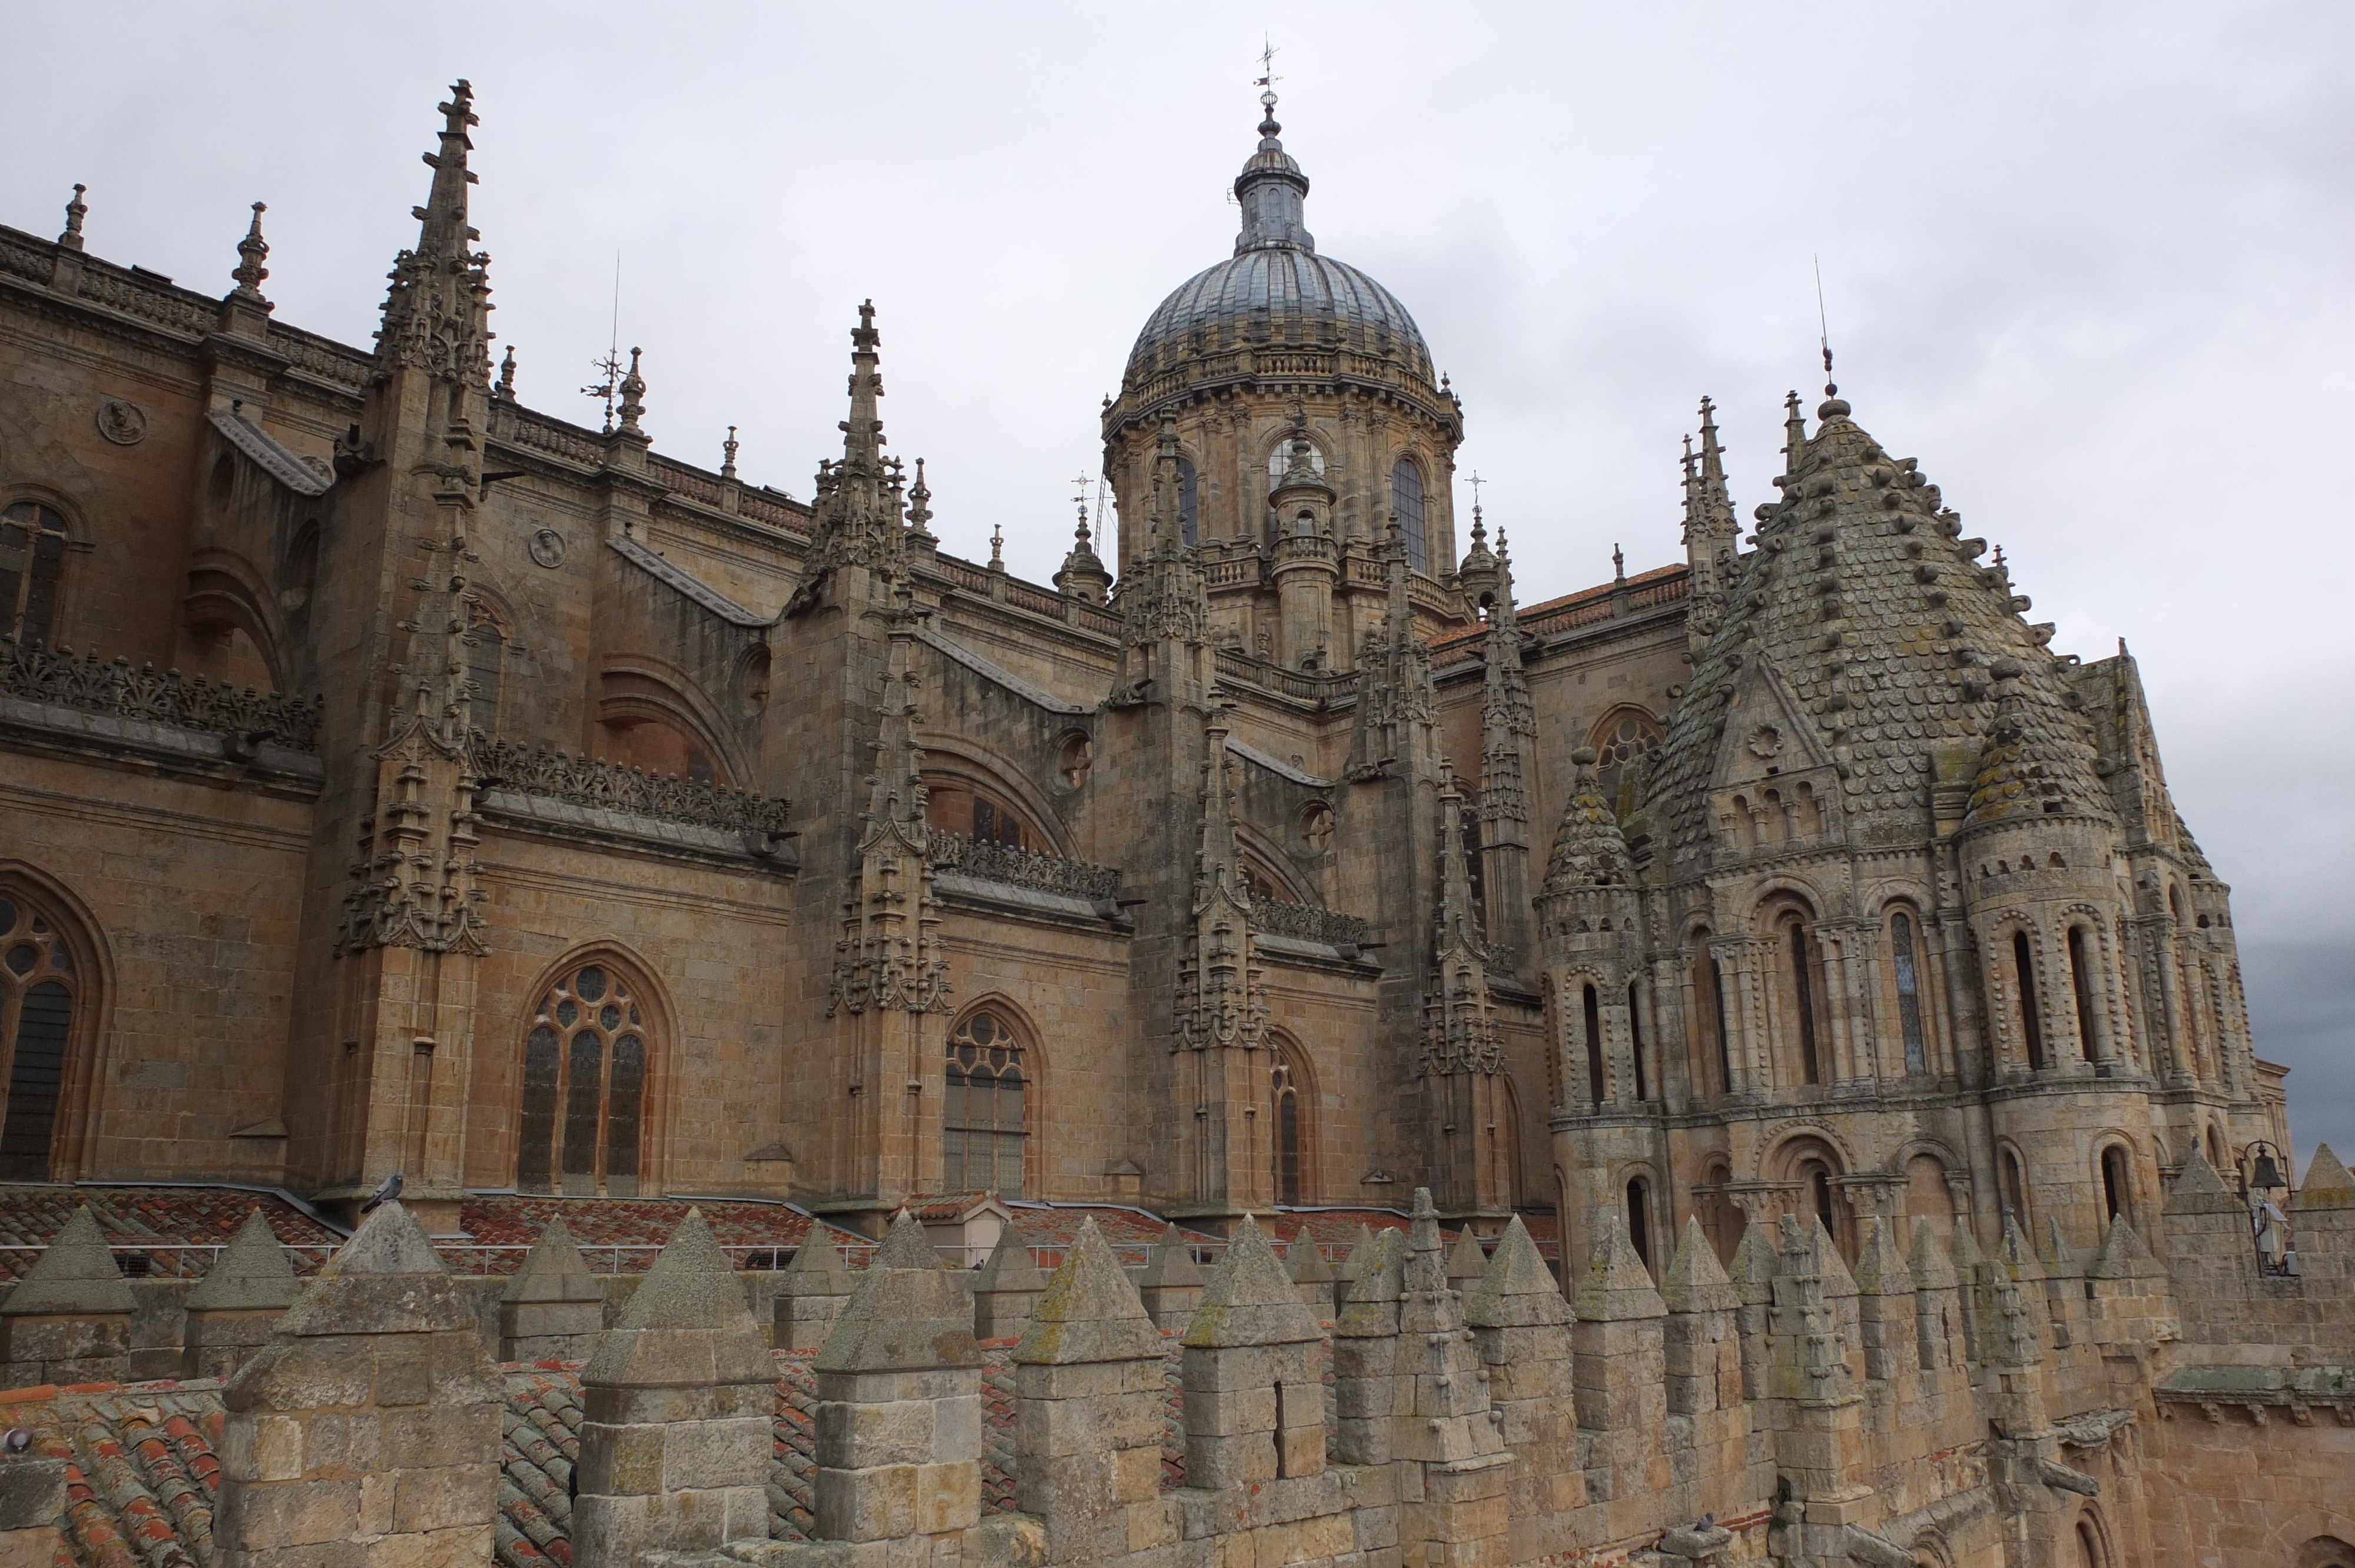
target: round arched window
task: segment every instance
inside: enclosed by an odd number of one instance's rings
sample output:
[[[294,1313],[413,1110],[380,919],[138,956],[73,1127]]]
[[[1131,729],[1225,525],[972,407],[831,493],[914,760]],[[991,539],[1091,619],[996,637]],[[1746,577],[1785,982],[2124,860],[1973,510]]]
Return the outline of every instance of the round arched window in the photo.
[[[588,963],[569,973],[541,997],[527,1038],[517,1181],[518,1191],[587,1195],[635,1196],[639,1190],[647,1058],[645,1018],[628,984],[606,964]]]

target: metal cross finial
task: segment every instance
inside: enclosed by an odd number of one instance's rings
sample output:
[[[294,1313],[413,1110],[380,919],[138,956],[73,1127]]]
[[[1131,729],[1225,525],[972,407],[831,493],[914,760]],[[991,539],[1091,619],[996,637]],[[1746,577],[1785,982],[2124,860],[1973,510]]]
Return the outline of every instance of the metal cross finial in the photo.
[[[1071,482],[1075,486],[1075,499],[1082,507],[1085,503],[1089,486],[1095,482],[1088,475],[1083,473],[1077,476]]]
[[[1487,482],[1475,470],[1468,478],[1469,484],[1473,487],[1475,494],[1475,505],[1476,510],[1480,504],[1480,495],[1481,488]]]

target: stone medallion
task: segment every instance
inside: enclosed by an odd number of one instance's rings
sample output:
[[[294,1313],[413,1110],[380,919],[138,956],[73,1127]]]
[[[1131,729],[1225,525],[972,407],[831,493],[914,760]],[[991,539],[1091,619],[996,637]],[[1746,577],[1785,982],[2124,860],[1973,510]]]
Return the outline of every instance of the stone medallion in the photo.
[[[529,544],[529,552],[535,562],[542,567],[553,569],[561,565],[567,554],[567,541],[559,532],[551,527],[544,527],[534,532]]]
[[[97,429],[103,438],[113,443],[126,446],[134,445],[143,440],[146,431],[146,415],[138,406],[122,398],[109,398],[100,403],[95,415]]]

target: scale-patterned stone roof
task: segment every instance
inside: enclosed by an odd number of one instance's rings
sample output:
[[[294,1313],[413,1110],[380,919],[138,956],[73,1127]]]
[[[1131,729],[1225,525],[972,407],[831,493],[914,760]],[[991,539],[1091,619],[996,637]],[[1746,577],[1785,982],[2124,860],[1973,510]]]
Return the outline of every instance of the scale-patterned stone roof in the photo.
[[[2027,624],[2005,567],[1977,564],[1984,541],[1959,538],[1960,524],[1910,460],[1893,459],[1834,396],[1824,402],[1814,437],[1798,436],[1780,502],[1762,510],[1756,548],[1742,556],[1723,620],[1699,661],[1648,777],[1645,803],[1657,811],[1672,860],[1690,860],[1711,843],[1708,791],[1723,741],[1728,705],[1748,673],[1763,661],[1786,685],[1822,750],[1838,765],[1849,842],[1909,842],[1925,836],[1934,747],[1981,748],[1995,717],[1998,675],[2017,666],[2021,712],[2032,720],[2041,765],[2073,801],[2098,800],[2105,792],[2092,776],[2092,730],[2042,641],[2050,630]]]

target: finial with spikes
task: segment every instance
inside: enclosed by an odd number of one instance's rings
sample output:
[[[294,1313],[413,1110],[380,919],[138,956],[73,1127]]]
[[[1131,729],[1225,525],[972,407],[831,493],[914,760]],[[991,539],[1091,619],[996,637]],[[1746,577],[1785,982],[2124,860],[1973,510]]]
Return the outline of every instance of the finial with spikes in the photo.
[[[501,401],[513,402],[516,398],[517,348],[511,344],[506,347],[494,390],[495,397]]]
[[[57,241],[62,248],[79,252],[84,249],[83,224],[89,207],[83,199],[88,188],[85,184],[76,183],[73,186],[73,195],[65,208],[67,225]]]
[[[1003,573],[1005,569],[1002,555],[1003,535],[1001,523],[994,524],[991,543],[991,555],[988,566],[991,572]]]
[[[231,274],[238,296],[251,301],[262,301],[260,285],[270,274],[264,263],[270,249],[261,231],[261,217],[267,205],[258,201],[251,205],[251,217],[248,233],[236,247],[241,260]]]
[[[925,460],[920,456],[916,461],[914,483],[909,493],[908,525],[911,534],[927,538],[931,537],[927,524],[933,514],[929,507],[931,493],[925,481]]]
[[[721,478],[728,480],[738,479],[737,460],[740,445],[736,433],[738,427],[730,424],[727,429],[729,433],[723,443],[723,461],[720,471]]]
[[[644,398],[646,386],[639,372],[642,349],[633,346],[629,368],[618,386],[619,402],[620,431],[632,435],[644,434],[640,421],[645,409]]]

